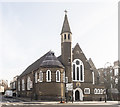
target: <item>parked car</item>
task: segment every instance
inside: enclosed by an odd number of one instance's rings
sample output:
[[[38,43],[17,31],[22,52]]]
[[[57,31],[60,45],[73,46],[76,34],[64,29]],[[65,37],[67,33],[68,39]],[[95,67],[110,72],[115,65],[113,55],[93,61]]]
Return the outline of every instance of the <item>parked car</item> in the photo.
[[[5,95],[3,96],[8,97],[13,97],[13,93],[12,90],[6,90],[5,93]]]

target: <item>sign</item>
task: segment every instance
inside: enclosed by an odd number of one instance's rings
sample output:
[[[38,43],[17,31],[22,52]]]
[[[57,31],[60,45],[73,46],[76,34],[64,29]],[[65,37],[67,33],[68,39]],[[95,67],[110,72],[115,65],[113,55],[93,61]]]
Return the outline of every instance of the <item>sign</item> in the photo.
[[[66,90],[71,91],[73,90],[73,83],[67,83],[66,86]]]
[[[68,77],[65,77],[65,83],[68,83]]]
[[[81,85],[78,81],[76,84],[76,87],[80,87]]]

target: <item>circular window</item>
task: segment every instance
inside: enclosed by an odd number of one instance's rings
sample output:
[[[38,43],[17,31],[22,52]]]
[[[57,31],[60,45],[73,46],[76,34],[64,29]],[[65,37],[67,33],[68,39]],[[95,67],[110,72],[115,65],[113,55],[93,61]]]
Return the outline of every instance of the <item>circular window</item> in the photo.
[[[79,61],[77,59],[76,64],[79,65]]]

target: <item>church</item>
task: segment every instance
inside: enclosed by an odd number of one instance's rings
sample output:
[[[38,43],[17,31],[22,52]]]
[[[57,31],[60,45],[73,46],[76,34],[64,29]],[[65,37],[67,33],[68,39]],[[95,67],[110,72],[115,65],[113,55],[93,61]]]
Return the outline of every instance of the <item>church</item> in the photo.
[[[68,21],[67,12],[65,12],[65,15],[63,24],[62,29],[60,34],[61,36],[61,55],[57,57],[56,57],[54,52],[50,51],[45,54],[33,63],[27,67],[23,73],[18,77],[17,82],[17,96],[20,97],[24,97],[33,98],[37,100],[47,100],[58,101],[68,99],[66,100],[71,100],[71,98],[75,101],[86,101],[99,100],[103,100],[105,97],[106,92],[105,87],[99,84],[96,84],[95,79],[96,81],[96,71],[94,70],[83,52],[78,43],[72,49],[72,32]]]

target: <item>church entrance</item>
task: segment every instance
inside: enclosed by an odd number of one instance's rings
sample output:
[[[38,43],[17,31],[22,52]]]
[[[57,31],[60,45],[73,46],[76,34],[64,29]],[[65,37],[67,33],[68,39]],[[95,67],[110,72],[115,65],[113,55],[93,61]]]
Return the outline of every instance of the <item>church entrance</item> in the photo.
[[[79,101],[80,99],[80,94],[78,90],[76,90],[75,93],[75,101]]]
[[[83,92],[81,88],[77,88],[73,90],[73,97],[74,101],[83,101],[83,96],[84,98]]]

